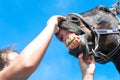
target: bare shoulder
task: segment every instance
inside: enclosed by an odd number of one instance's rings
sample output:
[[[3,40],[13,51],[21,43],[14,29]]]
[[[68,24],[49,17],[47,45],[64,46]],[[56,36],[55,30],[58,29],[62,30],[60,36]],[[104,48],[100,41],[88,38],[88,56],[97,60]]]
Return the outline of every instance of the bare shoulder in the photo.
[[[0,80],[27,80],[28,76],[29,75],[25,75],[25,70],[24,69],[26,68],[20,68],[19,64],[18,67],[17,65],[16,67],[14,63],[13,65],[11,65],[5,68],[1,71],[0,72]],[[14,67],[13,68],[13,66],[14,66]],[[26,72],[27,74],[27,71]]]

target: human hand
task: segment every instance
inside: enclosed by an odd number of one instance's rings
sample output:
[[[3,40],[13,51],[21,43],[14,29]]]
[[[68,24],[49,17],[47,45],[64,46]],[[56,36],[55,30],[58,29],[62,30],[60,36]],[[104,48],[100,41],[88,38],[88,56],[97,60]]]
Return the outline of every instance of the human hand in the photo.
[[[93,77],[94,76],[95,68],[95,60],[93,55],[88,56],[88,57],[83,60],[83,53],[80,53],[79,57],[78,55],[79,60],[82,73],[83,77],[83,79],[86,75],[89,76],[89,75]],[[84,80],[86,80],[85,78]],[[88,78],[87,80],[89,80]],[[91,80],[91,79],[90,78],[90,80]]]
[[[66,20],[66,18],[64,16],[56,15],[54,16],[53,16],[47,21],[47,25],[51,25],[55,27],[54,33],[57,33],[59,30],[58,24],[59,20]]]

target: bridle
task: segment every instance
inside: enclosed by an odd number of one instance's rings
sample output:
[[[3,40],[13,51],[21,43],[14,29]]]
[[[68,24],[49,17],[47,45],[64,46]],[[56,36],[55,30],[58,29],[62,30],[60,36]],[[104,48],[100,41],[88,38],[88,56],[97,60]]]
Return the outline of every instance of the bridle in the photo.
[[[70,14],[67,16],[70,17],[68,16],[72,14],[73,15],[77,16],[79,19],[77,21],[81,20],[87,27],[92,33],[92,36],[94,36],[94,40],[92,44],[89,44],[88,42],[89,52],[89,53],[94,54],[95,58],[97,62],[103,64],[109,61],[110,61],[111,57],[113,57],[120,48],[120,39],[118,40],[118,44],[112,51],[107,54],[107,55],[102,53],[99,49],[99,43],[100,35],[113,34],[118,34],[119,35],[120,34],[120,30],[118,29],[97,29],[93,26],[87,22],[87,20],[81,15],[76,13],[72,13]],[[74,20],[70,20],[72,22],[76,22]],[[94,46],[92,48],[89,46]]]

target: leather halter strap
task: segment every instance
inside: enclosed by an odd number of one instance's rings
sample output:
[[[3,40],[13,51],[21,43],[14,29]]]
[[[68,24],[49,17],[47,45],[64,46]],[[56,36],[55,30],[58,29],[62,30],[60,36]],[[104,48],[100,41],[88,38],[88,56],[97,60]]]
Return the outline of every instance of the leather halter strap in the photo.
[[[102,64],[106,63],[107,62],[111,59],[111,57],[115,55],[115,54],[120,48],[120,41],[117,46],[109,53],[106,55],[100,52],[96,52],[96,54],[97,54],[99,58],[95,60],[98,62]]]
[[[119,29],[97,29],[97,32],[100,34],[119,34],[120,33]]]

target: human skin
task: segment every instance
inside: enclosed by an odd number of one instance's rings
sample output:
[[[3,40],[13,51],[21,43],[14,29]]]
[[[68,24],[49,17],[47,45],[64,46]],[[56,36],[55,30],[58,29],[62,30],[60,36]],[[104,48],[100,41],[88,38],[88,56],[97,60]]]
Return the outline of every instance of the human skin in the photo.
[[[55,32],[57,31],[57,26],[59,18],[60,20],[65,19],[64,17],[60,16],[55,15],[57,16],[52,16],[48,21],[46,26],[40,34],[34,39],[25,47],[17,58],[9,65],[3,69],[0,73],[0,80],[27,80],[30,76],[36,69],[40,63],[45,53],[45,51],[46,51],[51,40],[54,33]]]

